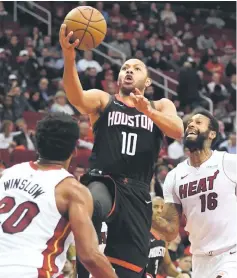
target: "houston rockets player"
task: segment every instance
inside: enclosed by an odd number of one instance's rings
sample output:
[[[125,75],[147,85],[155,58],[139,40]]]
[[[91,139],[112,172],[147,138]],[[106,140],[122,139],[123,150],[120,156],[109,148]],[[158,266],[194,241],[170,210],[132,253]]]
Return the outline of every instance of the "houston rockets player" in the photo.
[[[39,156],[38,161],[18,164],[4,171],[0,181],[0,278],[14,278],[18,277],[31,278],[44,278],[57,277],[66,262],[66,252],[72,239],[71,229],[75,239],[77,253],[85,267],[96,277],[105,278],[117,277],[107,259],[99,250],[97,236],[91,220],[93,209],[93,201],[88,189],[79,183],[67,170],[79,136],[79,129],[77,123],[68,115],[61,113],[57,113],[47,116],[38,123],[36,133],[37,149]]]
[[[163,133],[172,138],[180,138],[183,133],[183,125],[181,120],[177,115],[174,104],[166,99],[150,102],[144,97],[144,91],[151,83],[146,66],[140,60],[132,59],[125,62],[120,71],[118,80],[119,94],[115,96],[111,96],[103,91],[95,89],[83,91],[75,65],[75,52],[74,47],[78,44],[78,40],[71,44],[70,39],[72,32],[65,36],[66,25],[61,25],[60,40],[64,57],[64,71],[63,80],[66,93],[69,100],[81,113],[89,114],[95,137],[95,141],[90,162],[90,171],[80,181],[87,185],[93,195],[94,206],[93,222],[97,231],[101,232],[101,226],[104,219],[108,224],[108,237],[105,252],[119,277],[137,278],[141,276],[146,264],[149,246],[149,233],[151,225],[152,209],[149,191],[149,186],[153,173],[153,165],[156,160],[162,140]],[[82,278],[89,276],[81,272],[79,267],[78,276]]]
[[[158,273],[162,269],[167,276],[172,277],[181,278],[185,278],[189,277],[185,274],[179,273],[171,260],[167,246],[167,243],[162,239],[160,237],[156,231],[155,231],[152,226],[150,234],[150,244],[149,257],[148,255],[149,260],[146,269],[146,275],[144,272],[144,277],[151,278],[156,278]],[[160,216],[163,210],[164,204],[164,199],[160,197],[156,197],[152,199],[153,218]]]
[[[186,230],[190,233],[191,251],[193,255],[193,278],[235,278],[237,274],[236,249],[236,245],[237,241],[236,236],[237,226],[236,203],[236,185],[237,181],[236,176],[236,155],[217,151],[212,151],[211,147],[214,145],[218,135],[218,121],[207,111],[201,110],[193,115],[188,122],[185,133],[184,144],[190,151],[190,157],[168,173],[164,186],[164,194],[165,204],[163,216],[155,219],[154,227],[158,232],[163,234],[167,240],[171,240],[175,238],[178,232],[180,219],[182,210],[187,219]]]

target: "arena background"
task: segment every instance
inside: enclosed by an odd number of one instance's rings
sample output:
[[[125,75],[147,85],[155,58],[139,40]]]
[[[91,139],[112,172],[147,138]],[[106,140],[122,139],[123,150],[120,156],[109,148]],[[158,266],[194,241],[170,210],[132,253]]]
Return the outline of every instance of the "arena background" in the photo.
[[[34,1],[12,2],[0,1],[0,171],[17,163],[36,159],[34,132],[36,123],[47,111],[63,111],[77,117],[80,130],[80,138],[78,142],[78,156],[73,159],[70,170],[79,179],[88,166],[88,160],[93,144],[93,136],[88,117],[80,114],[67,102],[62,84],[63,62],[58,37],[59,28],[67,12],[79,5],[89,5],[101,10],[108,23],[108,31],[104,43],[91,52],[77,52],[77,67],[84,90],[95,88],[104,90],[111,94],[115,94],[117,90],[116,81],[120,65],[128,58],[133,57],[143,60],[147,65],[154,84],[146,92],[146,97],[155,100],[165,97],[172,99],[180,116],[184,119],[199,106],[204,107],[212,112],[219,120],[221,137],[214,148],[236,154],[236,11],[236,3],[227,1],[219,2],[150,2],[146,1],[138,2],[58,2]],[[188,155],[188,150],[184,149],[182,141],[175,141],[165,138],[155,169],[155,173],[151,186],[151,195],[162,195],[162,186],[167,173]],[[185,220],[183,220],[179,238],[169,244],[170,257],[180,269],[191,271],[191,265],[188,236],[184,230]],[[72,266],[68,264],[60,277],[71,277]],[[76,255],[72,252],[70,258],[73,262]]]

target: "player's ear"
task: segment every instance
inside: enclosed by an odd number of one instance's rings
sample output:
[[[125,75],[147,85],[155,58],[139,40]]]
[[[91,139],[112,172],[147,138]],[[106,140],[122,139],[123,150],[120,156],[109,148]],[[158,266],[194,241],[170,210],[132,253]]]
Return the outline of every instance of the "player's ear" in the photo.
[[[210,131],[209,136],[209,137],[211,140],[215,139],[217,134],[216,133],[215,131]]]
[[[146,80],[145,85],[147,87],[151,86],[152,82],[151,78],[148,77]]]

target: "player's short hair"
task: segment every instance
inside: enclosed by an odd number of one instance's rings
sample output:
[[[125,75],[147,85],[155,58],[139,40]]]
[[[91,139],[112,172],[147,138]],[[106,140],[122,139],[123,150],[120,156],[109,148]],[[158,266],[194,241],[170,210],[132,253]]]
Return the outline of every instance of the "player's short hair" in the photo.
[[[36,144],[39,155],[42,158],[49,160],[66,161],[70,157],[74,150],[76,146],[79,136],[79,128],[76,120],[73,119],[70,115],[63,113],[52,113],[48,114],[45,118],[38,122],[36,129]]]
[[[219,124],[217,119],[208,111],[204,109],[198,108],[197,110],[196,108],[192,114],[192,116],[199,114],[200,114],[207,117],[210,121],[209,122],[209,130],[214,131],[216,132],[216,136],[213,140],[211,146],[212,147],[214,147],[219,137]]]

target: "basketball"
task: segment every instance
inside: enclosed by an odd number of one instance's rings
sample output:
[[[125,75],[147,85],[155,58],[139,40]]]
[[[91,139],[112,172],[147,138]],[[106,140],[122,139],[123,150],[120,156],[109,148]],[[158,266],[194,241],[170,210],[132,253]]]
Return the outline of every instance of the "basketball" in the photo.
[[[92,7],[88,6],[82,6],[75,8],[68,13],[65,18],[63,23],[67,25],[66,33],[73,31],[72,41],[79,39],[81,43],[76,47],[81,50],[89,50],[95,48],[104,40],[106,33],[107,29],[107,25],[105,20],[102,14],[96,9]]]

